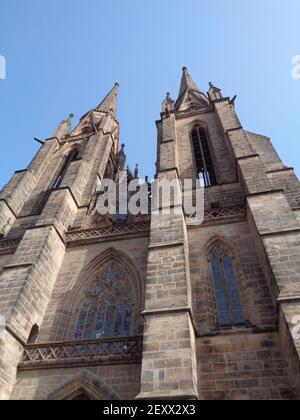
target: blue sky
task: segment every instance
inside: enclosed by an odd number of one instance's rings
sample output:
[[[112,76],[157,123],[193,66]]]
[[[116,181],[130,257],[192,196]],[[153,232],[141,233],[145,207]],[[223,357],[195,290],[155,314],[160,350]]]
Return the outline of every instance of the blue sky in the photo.
[[[8,180],[14,170],[25,168],[38,148],[32,137],[45,138],[50,137],[58,123],[72,112],[78,118],[101,100],[116,81],[120,81],[119,115],[122,141],[126,143],[129,163],[140,162],[140,175],[153,175],[156,150],[156,136],[155,121],[159,116],[161,103],[168,90],[175,99],[178,93],[182,67],[187,66],[198,86],[206,91],[209,80],[221,88],[226,96],[238,95],[237,110],[246,129],[270,136],[286,164],[294,167],[300,176],[299,115],[300,81],[292,78],[292,57],[300,54],[300,0],[77,0],[1,0],[0,13],[0,55],[5,56],[7,64],[7,80],[0,80],[1,165],[0,170],[0,187]]]

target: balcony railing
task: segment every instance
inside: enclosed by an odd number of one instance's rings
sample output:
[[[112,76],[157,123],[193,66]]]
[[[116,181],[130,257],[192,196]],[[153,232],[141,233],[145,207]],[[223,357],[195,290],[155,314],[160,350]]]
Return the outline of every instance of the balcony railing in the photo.
[[[21,238],[16,238],[18,239],[9,239],[5,240],[5,239],[0,240],[0,254],[2,250],[13,249],[17,248],[21,240]]]
[[[115,224],[111,226],[90,229],[71,232],[67,232],[66,236],[66,240],[70,245],[72,242],[81,241],[111,237],[116,237],[120,235],[136,234],[145,232],[149,232],[150,228],[150,219],[149,221],[136,223],[126,224]]]
[[[205,213],[205,221],[209,221],[218,219],[223,218],[228,218],[242,216],[246,216],[246,208],[244,207],[233,207],[231,208],[221,208],[215,209]]]
[[[45,369],[72,366],[76,367],[81,366],[91,366],[101,364],[134,363],[141,360],[142,354],[143,340],[141,336],[126,338],[117,338],[102,340],[78,341],[30,345],[26,346],[21,362],[19,365],[19,370]]]

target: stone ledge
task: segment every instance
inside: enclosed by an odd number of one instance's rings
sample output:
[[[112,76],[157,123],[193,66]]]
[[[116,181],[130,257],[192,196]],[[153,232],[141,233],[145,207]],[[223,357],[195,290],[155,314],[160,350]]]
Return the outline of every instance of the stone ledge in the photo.
[[[142,313],[142,315],[146,316],[153,315],[162,315],[176,313],[189,312],[187,313],[191,314],[191,308],[189,307],[180,307],[178,308],[167,308],[149,309],[145,309]]]
[[[275,236],[279,236],[288,235],[294,233],[300,233],[300,226],[299,228],[283,230],[279,231],[277,231],[262,233],[259,235],[263,238],[265,238]]]
[[[252,154],[238,157],[237,158],[238,163],[240,161],[246,160],[249,159],[258,158],[261,156],[257,153]]]
[[[266,174],[271,174],[285,172],[289,172],[294,171],[294,168],[292,167],[287,167],[285,168],[277,169],[266,171]]]
[[[158,243],[150,244],[149,247],[150,250],[154,249],[167,248],[176,247],[180,247],[185,245],[184,241],[177,241],[179,242],[174,242]]]
[[[8,333],[20,344],[24,347],[26,346],[26,343],[17,335],[9,325],[6,325],[5,328]]]
[[[241,126],[237,126],[239,127],[234,127],[226,130],[226,132],[227,134],[231,132],[243,130],[243,127]]]
[[[186,390],[165,391],[161,391],[157,390],[156,391],[148,392],[143,392],[139,394],[136,398],[136,400],[169,400],[167,401],[174,400],[183,400],[181,401],[198,400],[199,398],[198,393],[196,393],[193,389],[189,392]]]
[[[263,335],[271,333],[277,333],[278,331],[276,327],[261,328],[253,326],[254,327],[247,327],[237,329],[233,329],[223,330],[222,329],[211,332],[199,333],[197,336],[198,339],[205,338],[211,338],[218,337],[222,336],[227,337],[247,335]]]
[[[35,264],[33,263],[22,263],[18,264],[14,264],[8,265],[4,267],[3,266],[3,270],[12,270],[22,268],[34,268],[35,266]]]
[[[284,190],[283,189],[279,189],[269,190],[270,189],[262,191],[261,191],[253,193],[248,194],[246,197],[249,198],[264,195],[281,194],[279,193],[284,194]]]
[[[161,140],[160,144],[172,143],[175,142],[175,139],[171,139],[167,140]]]
[[[296,294],[292,295],[279,295],[278,299],[277,297],[277,302],[280,303],[287,303],[296,302],[300,303],[300,294]]]

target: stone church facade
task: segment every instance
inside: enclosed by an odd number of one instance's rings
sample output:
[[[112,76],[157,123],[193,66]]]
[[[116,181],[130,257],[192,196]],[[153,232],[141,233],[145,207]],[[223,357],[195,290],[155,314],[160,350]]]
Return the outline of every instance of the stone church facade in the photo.
[[[235,98],[224,97],[220,89],[211,84],[207,94],[201,92],[184,67],[178,100],[174,101],[167,94],[157,126],[157,179],[179,180],[200,178],[205,190],[205,218],[201,225],[194,225],[183,209],[167,214],[103,217],[96,211],[97,187],[103,178],[115,179],[119,169],[125,169],[125,147],[120,145],[120,128],[116,117],[117,83],[100,105],[83,116],[75,129],[71,129],[71,118],[61,123],[52,137],[41,142],[41,148],[26,170],[16,172],[0,195],[0,398],[13,400],[170,399],[232,399],[298,399],[300,392],[299,360],[300,338],[295,322],[300,314],[300,187],[293,169],[284,165],[267,137],[245,131],[235,111]],[[138,175],[127,169],[128,181]]]

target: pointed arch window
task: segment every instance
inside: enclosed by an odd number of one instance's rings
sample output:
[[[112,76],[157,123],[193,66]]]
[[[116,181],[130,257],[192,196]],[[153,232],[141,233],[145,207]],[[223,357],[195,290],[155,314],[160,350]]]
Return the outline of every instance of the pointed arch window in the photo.
[[[217,184],[215,172],[211,155],[209,147],[208,139],[206,131],[203,127],[197,126],[192,131],[192,138],[194,151],[195,161],[196,161],[197,173],[201,182],[202,186],[209,187]]]
[[[214,283],[217,307],[219,326],[222,328],[227,328],[245,326],[246,323],[242,307],[233,263],[233,259],[229,251],[225,246],[218,244],[213,247],[210,252],[210,262]]]
[[[58,173],[52,185],[52,190],[59,188],[66,173],[70,164],[75,160],[78,159],[79,153],[78,149],[73,149],[69,154],[65,159],[65,160]]]
[[[79,313],[75,333],[75,339],[79,340],[100,339],[118,337],[127,337],[131,335],[132,331],[132,326],[134,306],[134,300],[132,287],[130,287],[130,280],[126,272],[116,262],[112,262],[105,270],[97,274],[93,282],[87,291],[85,300],[79,309]]]

